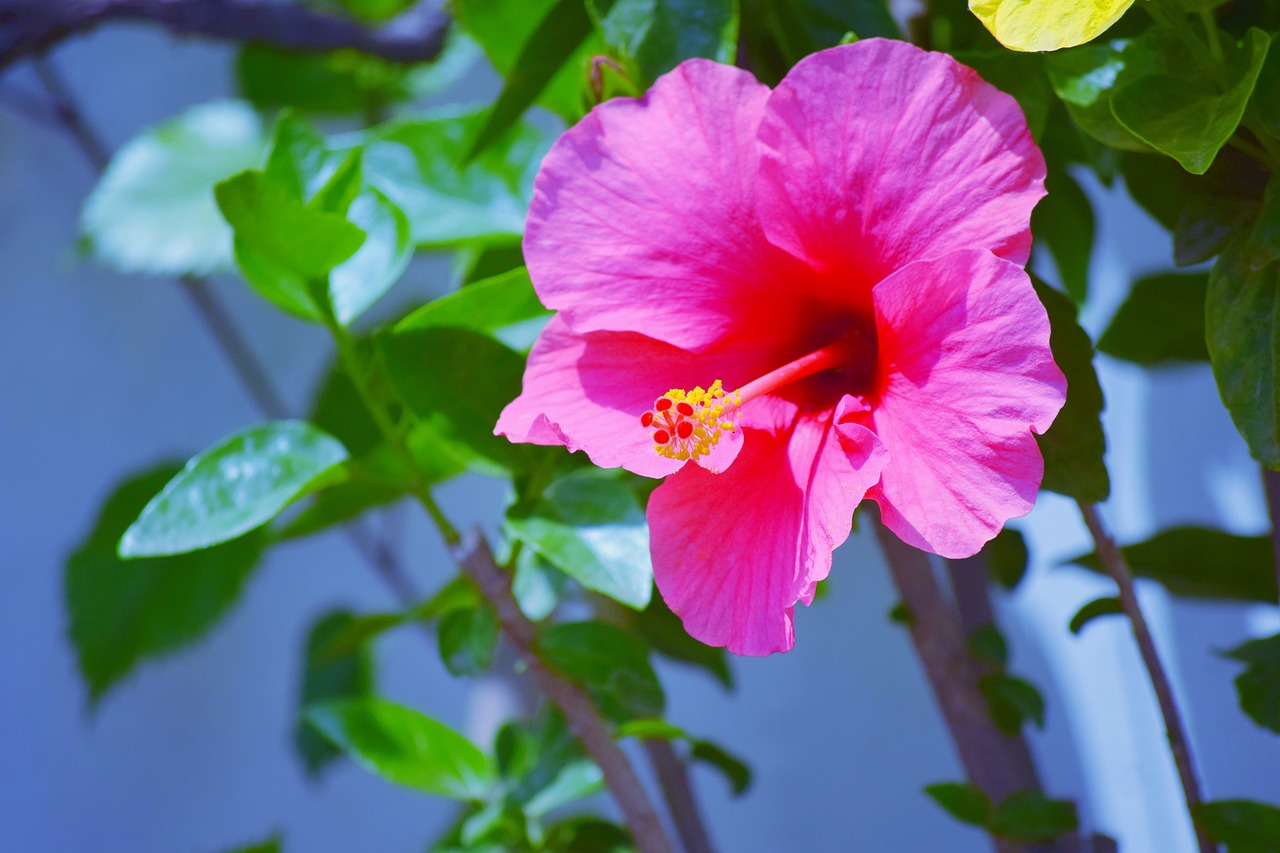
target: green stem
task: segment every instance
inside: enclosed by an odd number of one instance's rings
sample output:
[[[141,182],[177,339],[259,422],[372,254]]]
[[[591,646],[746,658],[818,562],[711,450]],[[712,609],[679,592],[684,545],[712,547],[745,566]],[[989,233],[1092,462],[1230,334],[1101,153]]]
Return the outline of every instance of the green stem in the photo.
[[[1199,11],[1199,15],[1204,28],[1211,56],[1216,62],[1221,63],[1223,59],[1223,54],[1216,22],[1210,10],[1202,7]]]

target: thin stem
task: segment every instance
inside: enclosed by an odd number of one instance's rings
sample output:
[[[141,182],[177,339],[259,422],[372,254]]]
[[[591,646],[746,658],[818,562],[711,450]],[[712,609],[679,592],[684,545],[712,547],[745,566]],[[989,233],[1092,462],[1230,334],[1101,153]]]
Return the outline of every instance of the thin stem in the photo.
[[[1271,536],[1277,573],[1278,587],[1280,587],[1280,472],[1264,467],[1262,471],[1264,488],[1269,516],[1271,520]]]
[[[49,96],[55,115],[62,126],[73,138],[96,171],[100,173],[104,171],[109,161],[109,152],[106,145],[87,123],[61,77],[45,57],[37,57],[32,63],[35,73]]]
[[[893,580],[908,611],[911,636],[968,778],[994,802],[1000,802],[1019,790],[1022,781],[1009,747],[1010,740],[996,728],[979,687],[980,670],[968,650],[967,640],[956,614],[943,592],[926,555],[901,541],[878,520],[874,526]],[[997,838],[997,849],[1002,852],[1027,850],[1026,845]]]
[[[1205,31],[1206,37],[1209,47],[1210,54],[1215,61],[1220,63],[1223,59],[1223,53],[1215,20],[1210,10],[1202,7],[1198,10],[1200,19]]]
[[[1106,529],[1095,505],[1078,502],[1081,514],[1094,540],[1101,564],[1117,585],[1122,606],[1131,624],[1142,660],[1150,678],[1165,724],[1167,737],[1202,853],[1215,853],[1217,847],[1200,828],[1196,820],[1196,812],[1203,799],[1187,734],[1168,678],[1136,596],[1132,574],[1123,554]]]
[[[714,853],[714,848],[701,816],[694,791],[690,782],[684,762],[680,758],[669,740],[657,738],[643,740],[643,746],[653,768],[681,841],[685,853]]]

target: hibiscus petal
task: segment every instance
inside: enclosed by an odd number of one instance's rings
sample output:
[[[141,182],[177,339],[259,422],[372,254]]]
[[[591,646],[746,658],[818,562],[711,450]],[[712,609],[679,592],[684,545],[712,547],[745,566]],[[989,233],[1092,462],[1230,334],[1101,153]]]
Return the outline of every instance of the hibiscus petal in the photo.
[[[674,387],[708,386],[719,369],[736,369],[732,358],[719,360],[690,353],[638,334],[613,332],[577,333],[557,315],[549,322],[530,353],[521,395],[504,408],[494,432],[517,442],[565,446],[571,451],[584,450],[598,467],[623,467],[642,476],[663,477],[681,468],[685,463],[656,454],[650,431],[640,426],[639,415],[652,407],[656,398]],[[729,467],[742,443],[741,430],[726,432],[717,446],[698,463],[714,471]]]
[[[1028,260],[1031,242],[1028,217],[1042,195],[1045,166],[1016,101],[980,79],[977,73],[941,53],[930,53],[900,41],[870,39],[810,55],[795,66],[770,96],[760,126],[761,156],[757,195],[760,220],[769,238],[782,248],[833,274],[831,286],[861,294],[890,272],[911,261],[936,258],[961,248],[982,248],[1021,264]]]
[[[885,524],[907,543],[952,559],[974,554],[1011,518],[1029,513],[1043,475],[1043,461],[1032,432],[1044,433],[1065,401],[1066,381],[1051,357],[1048,317],[1022,268],[982,251],[963,251],[938,260],[910,264],[877,285],[873,291],[879,344],[878,395],[869,421],[893,458],[868,496],[878,501]]]
[[[535,183],[523,250],[539,298],[579,331],[613,330],[638,332],[693,351],[729,336],[777,329],[785,313],[799,320],[797,310],[766,288],[790,277],[788,260],[764,238],[754,211],[755,134],[769,90],[745,71],[704,60],[690,60],[659,79],[642,99],[615,99],[602,104],[558,140],[547,155]]]
[[[841,423],[844,403],[835,420],[802,416],[784,432],[747,429],[741,453],[733,466],[719,476],[690,466],[668,478],[651,496],[648,507],[655,580],[664,599],[692,636],[709,645],[724,646],[736,654],[763,655],[789,650],[794,644],[792,621],[796,601],[811,602],[815,584],[829,573],[832,550],[848,537],[854,508],[878,477],[886,458],[885,448],[870,431],[854,423]]]

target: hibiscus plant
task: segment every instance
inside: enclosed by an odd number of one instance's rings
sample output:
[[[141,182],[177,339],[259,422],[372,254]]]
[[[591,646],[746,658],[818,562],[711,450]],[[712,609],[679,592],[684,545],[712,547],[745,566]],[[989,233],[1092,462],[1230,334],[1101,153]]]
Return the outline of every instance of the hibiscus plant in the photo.
[[[1094,352],[1145,367],[1208,361],[1224,405],[1274,498],[1280,489],[1280,71],[1280,4],[1258,0],[929,0],[485,0],[281,3],[117,0],[97,5],[21,3],[0,25],[0,67],[33,63],[49,107],[27,107],[74,137],[103,172],[82,211],[83,248],[96,261],[127,273],[170,277],[189,294],[264,416],[179,465],[143,470],[116,488],[65,568],[69,633],[92,704],[148,660],[201,640],[229,611],[268,550],[339,531],[389,588],[395,607],[322,613],[306,638],[294,744],[313,775],[346,757],[392,783],[458,801],[457,819],[432,842],[434,851],[713,851],[717,829],[699,814],[686,767],[701,761],[745,789],[751,760],[670,718],[652,658],[662,656],[730,686],[732,670],[807,643],[804,624],[840,547],[857,527],[879,542],[901,601],[894,614],[929,680],[965,778],[930,784],[920,803],[984,830],[999,850],[1106,850],[1107,825],[1040,783],[1024,733],[1046,713],[1040,688],[1006,671],[1007,648],[990,603],[1019,584],[1027,559],[1017,520],[1048,490],[1073,502],[1096,547],[1078,561],[1110,577],[1117,592],[1084,605],[1069,631],[1102,617],[1128,620],[1165,727],[1187,814],[1176,817],[1199,850],[1280,851],[1280,807],[1207,796],[1231,784],[1205,778],[1133,585],[1137,573],[1184,597],[1277,604],[1277,562],[1265,538],[1180,527],[1119,548],[1097,509],[1111,495]],[[47,49],[117,16],[236,44],[239,99],[196,105],[106,155]],[[449,672],[533,696],[485,742],[379,694],[371,657],[391,630],[423,631]],[[1172,234],[1171,271],[1134,283],[1095,342],[1076,318],[1097,308],[1094,200],[1108,187],[1131,198]],[[238,280],[275,308],[329,335],[335,357],[308,410],[291,412],[221,302]],[[1241,710],[1261,726],[1280,732],[1280,635],[1239,646]],[[425,579],[372,522],[399,503],[428,519],[452,560]],[[463,527],[441,484],[477,474],[506,484],[500,528]],[[367,315],[428,253],[451,256],[456,279],[436,297]],[[420,104],[488,63],[496,70],[488,103],[423,109]],[[252,849],[290,849],[287,833]]]

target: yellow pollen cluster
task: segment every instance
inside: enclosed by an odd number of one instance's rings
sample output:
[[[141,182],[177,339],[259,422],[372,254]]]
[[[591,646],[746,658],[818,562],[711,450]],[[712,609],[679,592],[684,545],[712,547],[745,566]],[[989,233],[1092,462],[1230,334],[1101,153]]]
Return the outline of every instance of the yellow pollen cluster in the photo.
[[[732,410],[728,417],[725,413],[741,403],[737,394],[730,396],[723,388],[721,380],[716,380],[706,390],[698,386],[687,392],[683,389],[672,389],[656,401],[653,410],[644,413],[641,418],[642,426],[653,430],[654,449],[659,455],[682,461],[706,456],[719,441],[723,433],[736,429]]]

